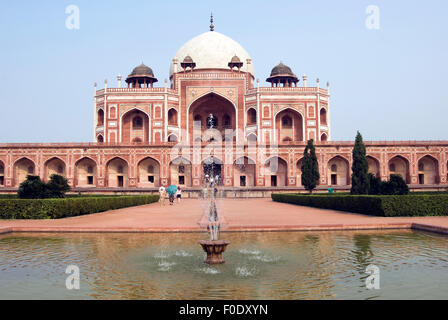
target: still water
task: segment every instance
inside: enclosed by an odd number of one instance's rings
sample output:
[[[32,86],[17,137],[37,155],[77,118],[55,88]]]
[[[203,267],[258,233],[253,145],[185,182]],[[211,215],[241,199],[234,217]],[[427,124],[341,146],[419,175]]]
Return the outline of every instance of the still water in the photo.
[[[197,241],[208,237],[204,234],[35,234],[16,233],[0,236],[0,299],[448,299],[448,237],[435,234],[411,231],[358,231],[354,232],[316,232],[222,233],[220,237],[232,241],[224,255],[227,264],[216,266],[208,266],[203,263],[204,254]],[[67,290],[65,283],[68,276],[65,272],[68,265],[77,265],[80,270],[80,290]],[[364,271],[369,264],[374,264],[380,268],[380,290],[367,289],[365,281],[369,275]]]

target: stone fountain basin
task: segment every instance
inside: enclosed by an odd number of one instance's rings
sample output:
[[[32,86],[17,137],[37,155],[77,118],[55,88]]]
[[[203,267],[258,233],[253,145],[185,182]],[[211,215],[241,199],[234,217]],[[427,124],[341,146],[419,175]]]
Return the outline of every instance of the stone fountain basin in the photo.
[[[221,264],[225,262],[226,261],[222,258],[222,254],[226,249],[227,245],[229,245],[231,241],[221,240],[200,240],[199,243],[200,244],[207,255],[206,260],[203,262],[210,264]]]

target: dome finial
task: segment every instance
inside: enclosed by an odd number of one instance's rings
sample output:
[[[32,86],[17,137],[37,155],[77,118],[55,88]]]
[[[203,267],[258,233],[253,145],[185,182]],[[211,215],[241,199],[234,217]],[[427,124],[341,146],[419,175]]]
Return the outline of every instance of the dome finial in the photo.
[[[210,27],[210,31],[214,31],[214,26],[213,21],[214,21],[213,17],[213,13],[211,13],[210,24],[211,22]]]

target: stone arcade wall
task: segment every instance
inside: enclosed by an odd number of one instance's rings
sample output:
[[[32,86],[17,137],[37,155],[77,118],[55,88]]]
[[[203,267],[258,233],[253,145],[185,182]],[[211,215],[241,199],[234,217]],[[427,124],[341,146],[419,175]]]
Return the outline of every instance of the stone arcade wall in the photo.
[[[236,147],[225,149],[204,143],[196,147],[176,146],[173,142],[154,146],[144,145],[114,145],[90,143],[70,144],[0,144],[0,192],[15,191],[27,174],[39,175],[45,181],[52,172],[64,175],[75,191],[96,192],[144,192],[155,191],[160,184],[166,185],[183,183],[186,194],[193,196],[199,192],[203,177],[203,161],[213,155],[215,163],[222,164],[222,181],[227,196],[268,196],[274,190],[289,192],[302,190],[300,163],[306,143],[294,143],[271,147],[260,147],[253,150],[247,146]],[[439,190],[448,187],[447,173],[448,157],[448,141],[428,141],[372,142],[365,142],[370,165],[370,171],[385,180],[393,173],[401,174],[413,189]],[[321,177],[318,189],[324,191],[331,185],[338,190],[349,190],[351,170],[353,142],[317,142],[316,149]]]

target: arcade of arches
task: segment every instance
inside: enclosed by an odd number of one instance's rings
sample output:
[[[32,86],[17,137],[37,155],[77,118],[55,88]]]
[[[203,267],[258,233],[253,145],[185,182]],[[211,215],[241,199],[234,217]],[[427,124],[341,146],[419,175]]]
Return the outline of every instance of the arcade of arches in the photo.
[[[240,188],[269,187],[301,187],[301,177],[302,153],[297,153],[298,160],[292,160],[283,154],[269,157],[262,164],[256,163],[257,155],[250,155],[235,156],[233,162],[226,164],[216,157],[207,157],[196,165],[192,164],[191,160],[180,156],[171,161],[162,163],[159,155],[150,156],[146,155],[138,155],[132,164],[128,155],[104,159],[99,166],[97,157],[81,157],[68,166],[65,156],[57,156],[41,160],[42,167],[36,165],[35,158],[21,157],[14,161],[10,167],[12,178],[12,184],[6,184],[9,172],[4,160],[0,160],[0,187],[12,186],[17,187],[26,179],[27,175],[39,175],[43,181],[48,181],[53,173],[65,176],[73,188],[93,188],[97,187],[114,188],[157,188],[161,185],[174,184],[188,188],[196,188],[200,186],[206,174],[214,177],[218,176],[219,181],[225,186]],[[409,185],[419,185],[434,186],[446,183],[448,176],[448,161],[442,161],[429,154],[423,154],[415,158],[415,162],[411,165],[408,156],[396,155],[385,158],[378,154],[371,154],[367,156],[369,172],[383,180],[387,180],[390,174],[397,174],[403,177]],[[318,185],[322,187],[329,186],[338,186],[343,188],[351,184],[351,170],[350,153],[330,155],[324,163],[319,162],[319,167],[321,178]],[[317,147],[318,160],[322,159]],[[385,163],[378,160],[385,159]]]

